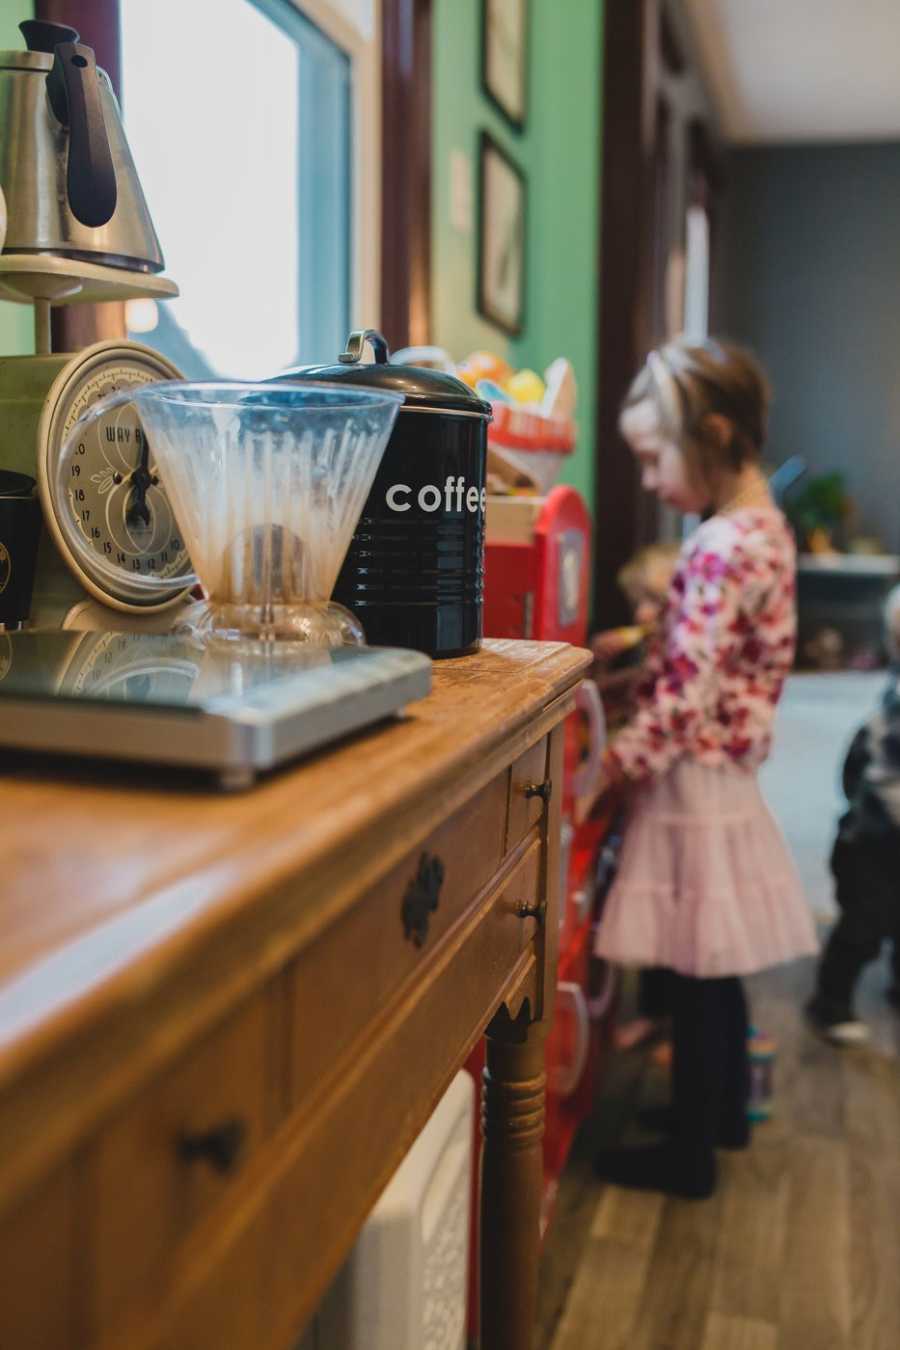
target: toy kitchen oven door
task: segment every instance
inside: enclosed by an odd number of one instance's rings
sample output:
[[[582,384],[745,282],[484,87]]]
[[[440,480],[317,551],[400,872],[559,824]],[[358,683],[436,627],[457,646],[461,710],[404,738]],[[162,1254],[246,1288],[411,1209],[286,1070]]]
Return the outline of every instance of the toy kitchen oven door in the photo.
[[[544,497],[488,495],[486,517],[484,634],[488,637],[567,642],[580,647],[587,646],[592,523],[584,500],[575,489],[559,484]],[[596,683],[585,679],[578,691],[576,712],[566,723],[563,819],[574,832],[581,833],[581,814],[605,743],[605,721]]]
[[[487,498],[486,524],[484,632],[485,636],[564,641],[583,646],[587,638],[591,521],[581,494],[567,486],[555,486],[546,497],[492,495]]]

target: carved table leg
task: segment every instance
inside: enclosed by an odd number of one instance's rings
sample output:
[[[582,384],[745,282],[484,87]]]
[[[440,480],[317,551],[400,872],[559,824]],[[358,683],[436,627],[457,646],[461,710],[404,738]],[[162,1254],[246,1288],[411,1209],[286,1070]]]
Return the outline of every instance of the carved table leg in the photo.
[[[487,1065],[484,1072],[482,1119],[484,1136],[481,1199],[481,1350],[527,1350],[531,1344],[536,1308],[542,1180],[542,1147],[545,1107],[544,1023],[527,1025],[524,1018],[513,1023],[502,1009],[487,1031]]]

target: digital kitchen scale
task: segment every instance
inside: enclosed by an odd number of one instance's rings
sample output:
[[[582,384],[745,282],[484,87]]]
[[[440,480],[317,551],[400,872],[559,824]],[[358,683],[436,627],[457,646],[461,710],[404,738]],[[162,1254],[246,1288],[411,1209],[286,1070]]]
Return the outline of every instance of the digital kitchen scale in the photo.
[[[0,746],[38,752],[105,758],[212,771],[223,788],[250,787],[256,775],[402,710],[407,703],[428,695],[431,685],[431,660],[417,651],[359,647],[317,648],[291,643],[205,643],[177,635],[121,632],[24,632],[0,633]]]

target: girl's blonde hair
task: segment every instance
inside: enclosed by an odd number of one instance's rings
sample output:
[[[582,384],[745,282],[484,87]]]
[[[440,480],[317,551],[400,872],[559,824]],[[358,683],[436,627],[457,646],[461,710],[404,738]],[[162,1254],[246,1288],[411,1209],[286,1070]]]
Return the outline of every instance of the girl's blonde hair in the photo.
[[[755,357],[735,345],[711,338],[697,344],[678,338],[652,351],[631,385],[622,406],[622,413],[647,400],[654,405],[663,431],[675,440],[685,457],[691,479],[706,486],[721,469],[735,470],[760,457],[765,442],[771,393],[768,381]],[[713,414],[726,419],[732,432],[725,444],[706,421]]]

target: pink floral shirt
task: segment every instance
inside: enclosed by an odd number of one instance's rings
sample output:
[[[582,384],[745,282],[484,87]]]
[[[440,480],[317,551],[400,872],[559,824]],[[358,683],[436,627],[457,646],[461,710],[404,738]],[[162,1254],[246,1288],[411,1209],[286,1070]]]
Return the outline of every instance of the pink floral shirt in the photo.
[[[773,508],[747,508],[709,518],[684,544],[661,623],[660,633],[638,690],[636,712],[612,743],[609,753],[626,777],[640,779],[661,775],[683,754],[710,766],[730,764],[755,768],[768,756],[775,707],[792,664],[795,642],[795,553],[793,537],[781,512]]]

